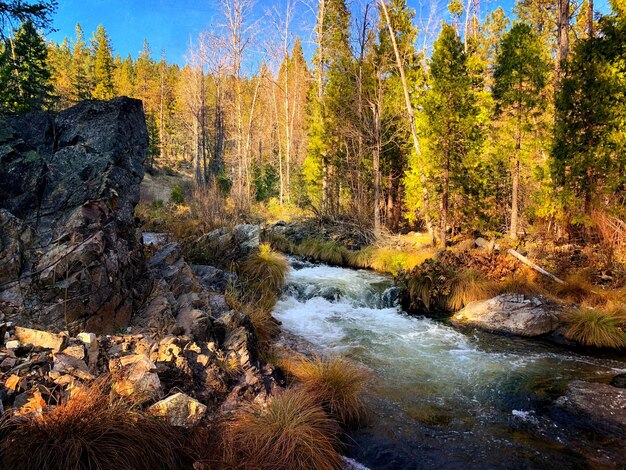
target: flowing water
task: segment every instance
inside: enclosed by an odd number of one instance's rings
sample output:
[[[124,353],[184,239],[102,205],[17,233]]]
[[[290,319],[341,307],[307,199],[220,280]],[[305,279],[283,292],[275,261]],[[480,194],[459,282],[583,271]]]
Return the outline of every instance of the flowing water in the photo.
[[[373,373],[366,398],[369,416],[366,426],[352,435],[351,456],[371,469],[474,468],[587,468],[590,455],[612,467],[620,467],[621,443],[600,437],[554,405],[569,381],[576,379],[601,381],[626,369],[626,361],[585,356],[544,343],[481,333],[463,333],[442,322],[408,315],[397,306],[397,293],[390,278],[376,273],[304,263],[292,258],[292,268],[285,291],[274,312],[287,331],[306,340],[318,351],[339,353],[368,367]]]

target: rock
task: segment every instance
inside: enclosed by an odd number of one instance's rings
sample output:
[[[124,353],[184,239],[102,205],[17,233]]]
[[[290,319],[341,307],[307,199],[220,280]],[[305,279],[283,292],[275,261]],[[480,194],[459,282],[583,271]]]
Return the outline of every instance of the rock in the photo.
[[[46,349],[50,349],[54,352],[58,352],[64,345],[66,338],[65,336],[49,332],[20,327],[15,327],[15,335],[21,343],[30,344],[36,347],[40,347]]]
[[[149,407],[148,410],[153,415],[166,418],[170,425],[188,428],[196,426],[206,414],[207,407],[198,401],[182,393],[177,393],[160,401]]]
[[[576,415],[582,415],[588,420],[591,427],[613,434],[626,436],[626,390],[605,384],[580,381],[574,381],[569,384],[565,395],[559,398],[556,403],[560,407]]]
[[[75,357],[62,353],[58,353],[54,355],[53,370],[64,374],[68,374],[83,380],[93,380],[95,377],[90,373],[88,368],[84,361]]]
[[[177,297],[185,293],[192,292],[196,292],[200,290],[198,283],[190,267],[185,261],[183,257],[181,247],[176,243],[170,243],[157,251],[151,259],[149,264],[151,273],[155,279],[163,281],[167,285],[167,290]]]
[[[88,366],[93,370],[97,364],[98,359],[99,355],[99,343],[95,334],[91,333],[82,332],[77,335],[77,339],[82,342],[87,352]]]
[[[70,356],[78,360],[82,361],[85,357],[85,350],[84,346],[79,344],[80,345],[75,345],[66,347],[63,351],[63,354]]]
[[[622,373],[615,376],[611,379],[610,384],[610,385],[615,387],[620,388],[626,389],[626,373]]]
[[[561,325],[561,317],[562,309],[558,304],[541,297],[529,297],[517,294],[503,294],[488,300],[472,302],[460,311],[453,315],[451,322],[457,325],[466,325],[476,327],[490,332],[511,334],[529,337],[544,335],[556,331]]]
[[[155,364],[145,356],[140,354],[135,354],[112,359],[109,361],[109,369],[115,379],[113,388],[119,395],[128,397],[137,402],[142,402],[154,399],[160,398],[161,394],[161,384],[157,373]]]
[[[237,275],[231,272],[219,269],[213,266],[197,265],[192,265],[191,267],[198,280],[203,287],[209,291],[224,293],[229,285],[230,284],[235,285],[238,283],[238,279]]]
[[[206,340],[211,324],[211,317],[204,311],[190,307],[182,308],[176,318],[177,324],[183,328],[184,334],[192,337],[198,340]]]
[[[10,340],[12,341],[7,341],[5,347],[10,350],[14,350],[20,347],[20,342],[17,340]]]
[[[6,137],[0,147],[0,287],[0,296],[5,313],[20,314],[24,322],[62,328],[68,323],[79,324],[94,332],[112,332],[127,325],[134,307],[143,302],[148,287],[142,241],[134,220],[134,208],[139,199],[139,187],[143,174],[143,164],[148,148],[147,130],[141,101],[127,98],[119,98],[109,101],[86,101],[58,113],[42,112],[6,117]]]

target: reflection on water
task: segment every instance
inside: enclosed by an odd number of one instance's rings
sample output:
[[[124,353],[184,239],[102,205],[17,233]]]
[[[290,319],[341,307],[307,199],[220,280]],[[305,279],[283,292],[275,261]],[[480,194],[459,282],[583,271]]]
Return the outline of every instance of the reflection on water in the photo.
[[[354,435],[353,456],[371,468],[549,468],[559,464],[571,468],[587,467],[583,454],[607,447],[610,454],[612,443],[605,443],[577,428],[576,423],[564,423],[552,403],[572,379],[597,380],[626,368],[626,363],[577,355],[546,344],[480,333],[464,334],[441,322],[405,314],[394,302],[397,296],[390,278],[371,272],[298,263],[290,274],[285,294],[276,306],[275,313],[285,329],[306,339],[322,351],[337,352],[368,366],[374,372],[369,397],[370,423]]]

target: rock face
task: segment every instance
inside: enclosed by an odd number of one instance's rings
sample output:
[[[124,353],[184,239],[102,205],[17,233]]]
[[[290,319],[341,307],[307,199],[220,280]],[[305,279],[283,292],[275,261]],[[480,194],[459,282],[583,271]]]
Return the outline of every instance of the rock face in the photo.
[[[541,297],[529,297],[517,294],[503,294],[488,300],[472,302],[453,316],[451,320],[455,324],[473,326],[490,332],[511,334],[529,337],[538,336],[551,333],[558,329],[561,325],[561,319],[562,308],[557,304]]]
[[[557,405],[565,410],[577,415],[581,414],[587,418],[591,427],[596,428],[602,431],[626,437],[626,390],[609,385],[582,381],[573,381],[568,386],[566,394],[557,400]]]
[[[145,263],[140,235],[134,221],[134,208],[139,199],[139,188],[148,147],[147,131],[141,101],[127,98],[120,98],[105,102],[88,100],[57,114],[42,112],[0,119],[0,308],[4,314],[16,316],[20,323],[62,328],[71,323],[96,332],[112,332],[128,324],[134,304],[142,301],[147,287],[144,280]]]

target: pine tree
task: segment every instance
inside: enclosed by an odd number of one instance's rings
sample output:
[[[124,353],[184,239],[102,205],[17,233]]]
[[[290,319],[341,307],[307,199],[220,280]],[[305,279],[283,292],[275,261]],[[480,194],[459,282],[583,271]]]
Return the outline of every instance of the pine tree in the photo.
[[[7,113],[23,113],[46,108],[51,103],[52,86],[50,82],[51,74],[47,64],[47,48],[43,38],[39,34],[31,21],[28,20],[20,25],[13,38],[6,39],[0,65],[0,108]]]
[[[495,85],[493,91],[499,113],[511,114],[515,122],[515,147],[511,174],[512,178],[511,217],[509,234],[511,239],[516,239],[519,226],[519,209],[520,169],[522,142],[524,135],[532,131],[534,111],[540,106],[544,86],[545,88],[548,72],[548,65],[543,61],[541,45],[538,38],[529,25],[518,23],[508,32],[504,35],[497,58],[494,74]]]
[[[591,217],[593,210],[607,207],[607,201],[611,201],[614,208],[620,207],[614,202],[624,195],[626,186],[626,99],[624,93],[626,86],[626,12],[619,2],[614,2],[614,14],[603,18],[600,24],[600,34],[579,41],[572,54],[556,102],[556,114],[555,137],[552,155],[552,173],[567,224],[582,227],[592,225]]]
[[[75,28],[75,39],[72,46],[72,65],[71,69],[72,77],[72,100],[76,102],[91,98],[93,86],[92,79],[92,73],[90,73],[90,54],[85,42],[83,30],[80,24],[77,24]]]
[[[110,99],[114,96],[113,75],[113,61],[112,50],[107,32],[103,26],[99,25],[96,30],[92,39],[93,61],[93,74],[94,88],[92,94],[93,98],[106,100]]]
[[[448,228],[450,223],[454,222],[458,211],[457,204],[452,204],[454,198],[463,186],[462,181],[466,176],[465,161],[478,146],[482,137],[479,131],[477,117],[478,111],[472,89],[472,81],[467,68],[467,59],[462,42],[453,26],[444,24],[435,45],[430,66],[429,89],[423,100],[424,124],[424,132],[426,136],[425,152],[431,161],[435,181],[430,181],[439,197],[439,241],[442,247],[446,246]]]
[[[55,107],[62,109],[69,107],[72,103],[72,53],[67,37],[61,44],[57,45],[51,42],[48,46],[48,64],[52,73],[51,81],[54,91],[54,95]]]

